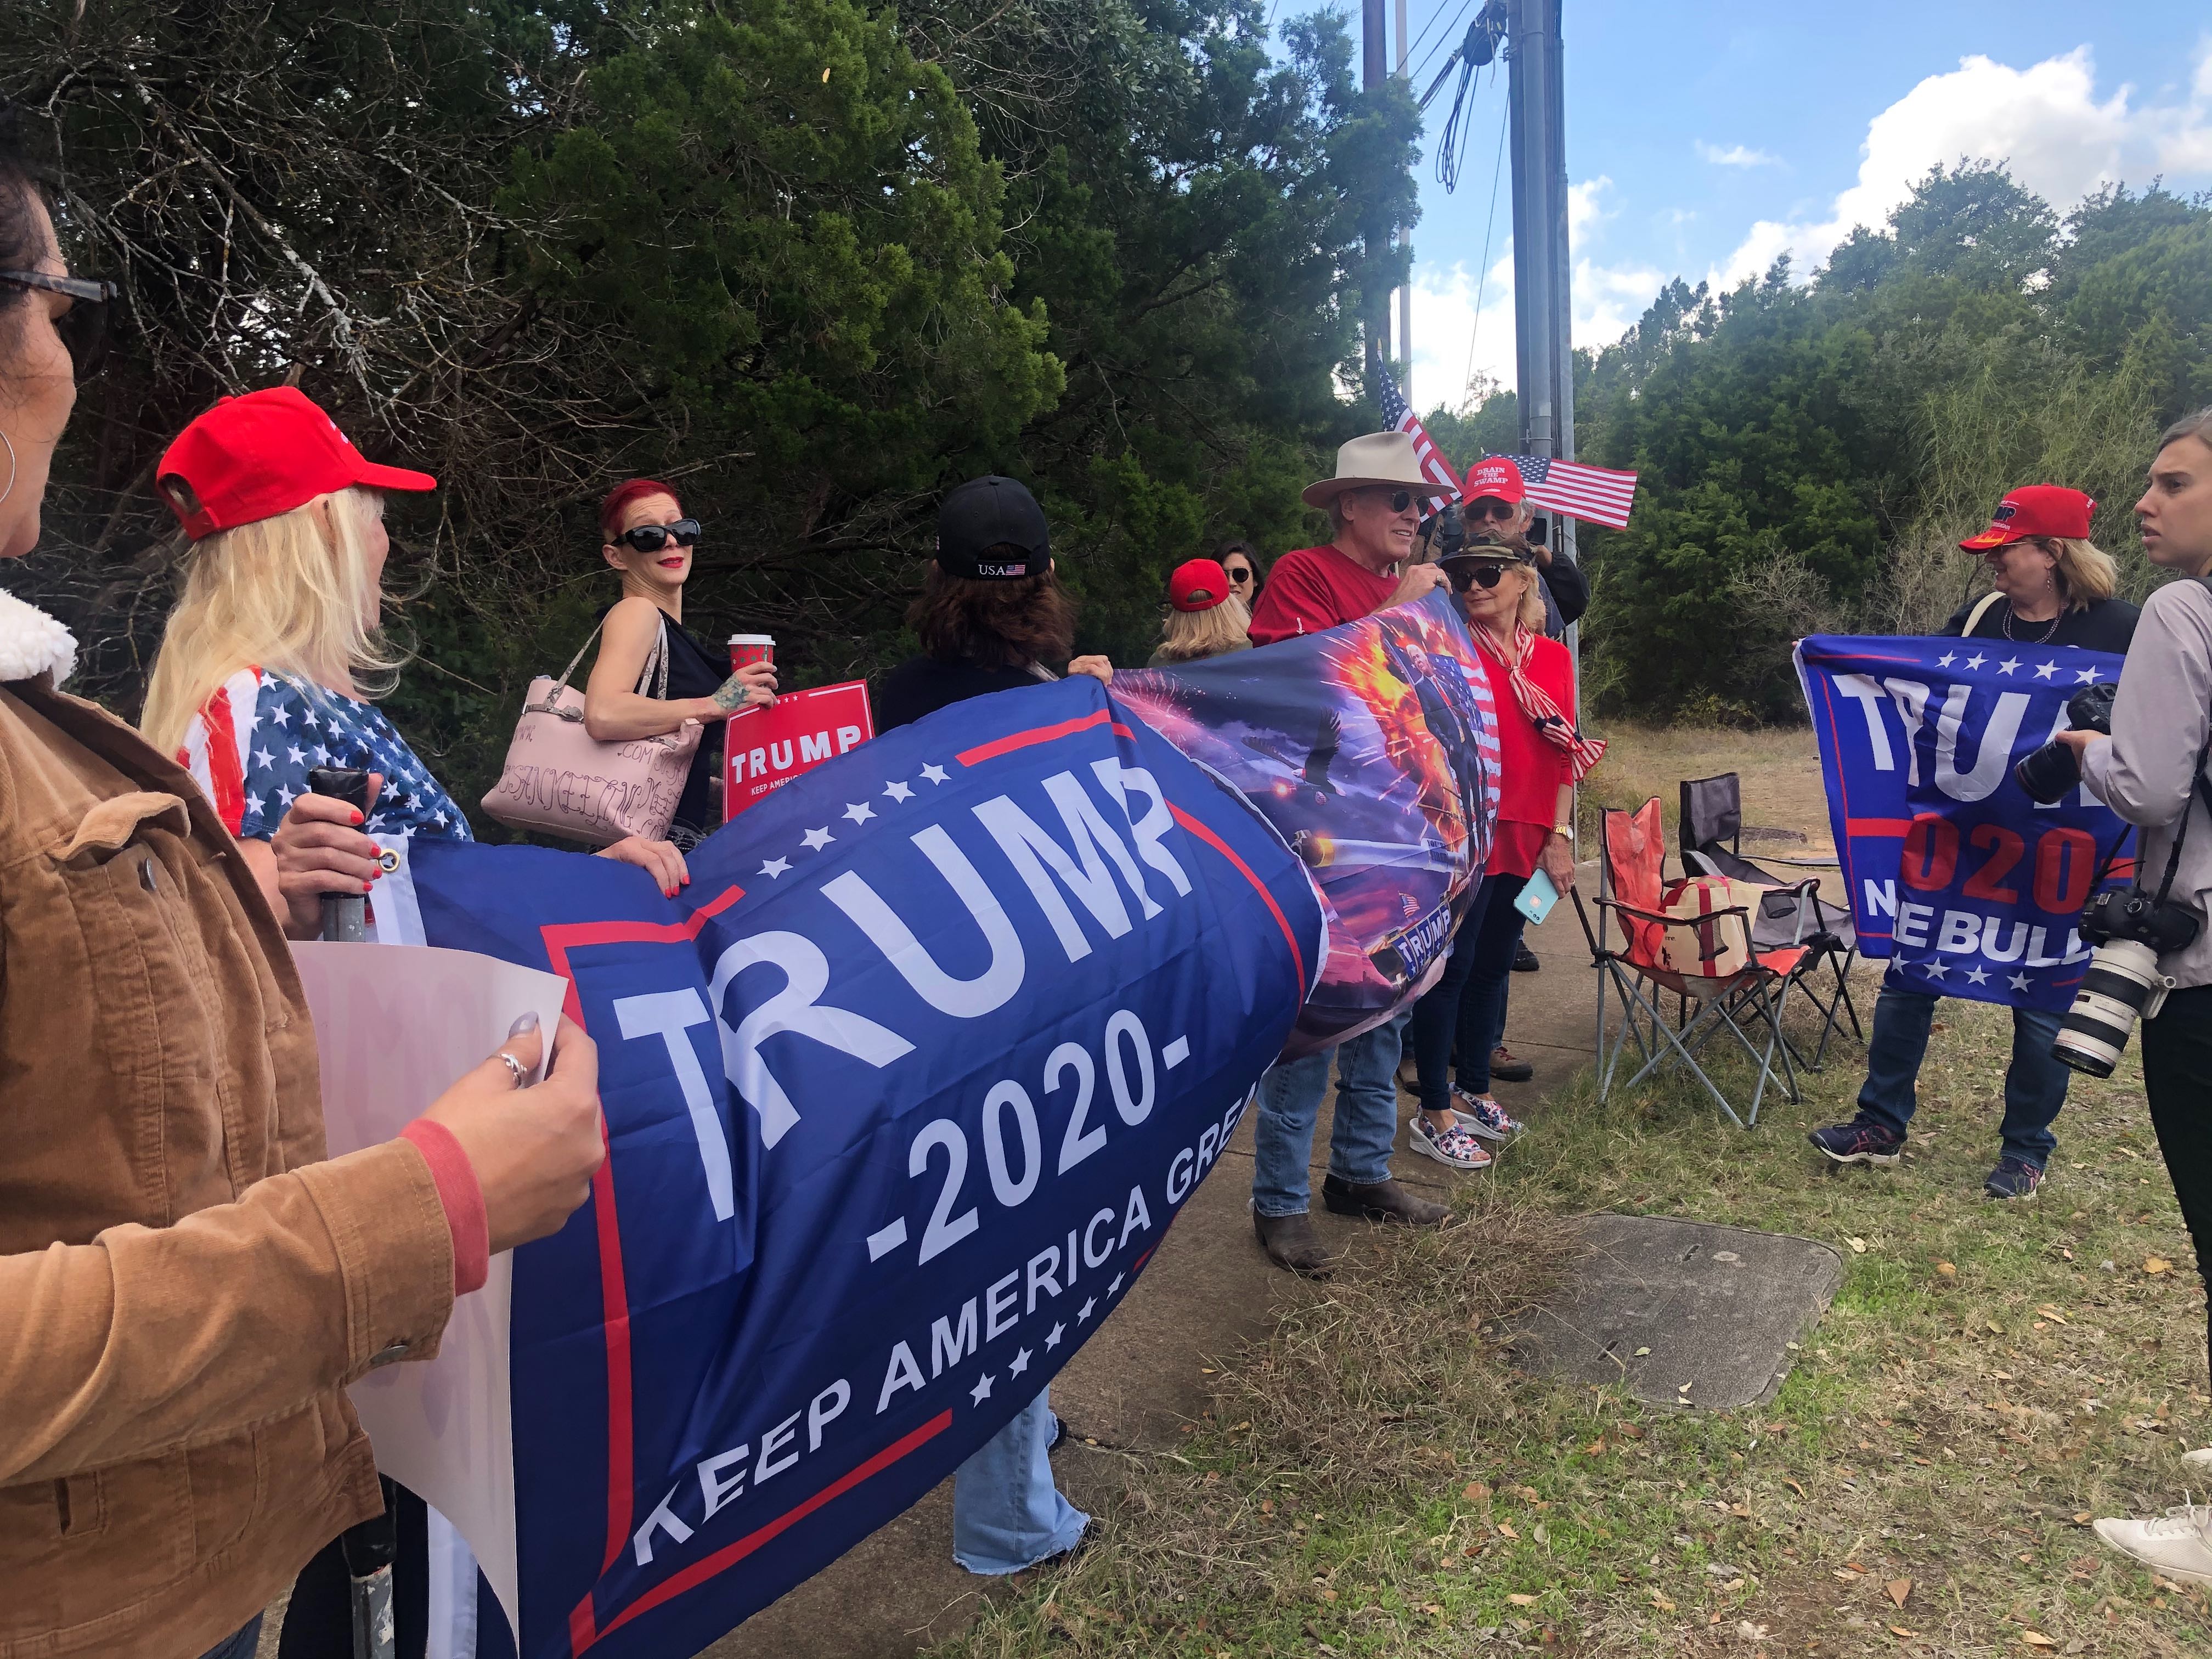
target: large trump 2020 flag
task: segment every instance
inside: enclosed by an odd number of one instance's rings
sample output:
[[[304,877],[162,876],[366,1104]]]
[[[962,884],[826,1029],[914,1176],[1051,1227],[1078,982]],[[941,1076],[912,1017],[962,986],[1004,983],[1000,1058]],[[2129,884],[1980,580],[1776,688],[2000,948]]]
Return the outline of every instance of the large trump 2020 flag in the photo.
[[[510,1344],[521,1653],[655,1656],[694,1651],[806,1577],[927,1492],[1025,1406],[1127,1294],[1237,1124],[1254,1083],[1281,1048],[1328,951],[1321,905],[1297,857],[1248,802],[1079,678],[976,700],[877,739],[776,792],[691,855],[691,885],[672,902],[629,866],[539,849],[417,843],[406,861],[424,939],[559,972],[599,1046],[610,1151],[585,1212],[514,1258]]]

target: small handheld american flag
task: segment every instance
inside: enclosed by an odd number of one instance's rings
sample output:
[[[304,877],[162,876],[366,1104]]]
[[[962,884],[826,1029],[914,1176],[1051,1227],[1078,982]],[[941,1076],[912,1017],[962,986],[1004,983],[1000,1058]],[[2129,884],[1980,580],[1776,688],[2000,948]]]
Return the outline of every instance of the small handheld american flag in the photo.
[[[1442,493],[1431,498],[1431,512],[1462,496],[1462,482],[1430,437],[1386,368],[1378,367],[1378,399],[1382,420],[1388,428],[1407,433],[1413,441],[1418,461],[1425,476],[1440,487]]]
[[[1626,526],[1632,509],[1638,474],[1592,466],[1582,463],[1520,455],[1510,458],[1521,471],[1528,503],[1560,514],[1620,529]]]

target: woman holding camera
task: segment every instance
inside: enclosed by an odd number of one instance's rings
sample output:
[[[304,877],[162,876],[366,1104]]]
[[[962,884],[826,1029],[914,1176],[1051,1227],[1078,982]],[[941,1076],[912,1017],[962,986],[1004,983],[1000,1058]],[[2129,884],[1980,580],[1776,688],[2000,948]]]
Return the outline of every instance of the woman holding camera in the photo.
[[[2148,598],[2119,683],[2109,738],[2082,731],[2060,734],[2078,756],[2090,792],[2142,830],[2137,880],[2147,887],[2174,866],[2166,900],[2203,911],[2212,896],[2212,824],[2203,770],[2212,737],[2212,407],[2168,428],[2150,469],[2149,486],[2134,509],[2149,559],[2190,579],[2168,582]],[[2160,1011],[2142,1024],[2142,1062],[2150,1113],[2203,1275],[2212,1268],[2212,932],[2199,927],[2191,944],[2158,957],[2158,969],[2175,982]],[[2118,1550],[2182,1582],[2212,1585],[2212,1512],[2191,1507],[2160,1519],[2099,1519],[2098,1534]],[[2212,1449],[2189,1454],[2191,1462],[2212,1462]]]
[[[2139,615],[2136,607],[2113,597],[2118,575],[2112,560],[2088,540],[2094,502],[2081,491],[2035,484],[2007,494],[1986,530],[1959,544],[1987,562],[1994,591],[1953,613],[1939,636],[1996,639],[2033,647],[2070,647],[2125,654]],[[1939,998],[1892,980],[1881,990],[1868,1042],[1869,1073],[1852,1121],[1812,1131],[1807,1138],[1824,1156],[1838,1164],[1897,1164],[1917,1106],[1917,1080]],[[1984,1181],[1984,1194],[1999,1200],[2033,1197],[2056,1142],[2050,1127],[2063,1107],[2070,1072],[2051,1052],[2062,1016],[2050,1010],[2014,1007],[2013,1051],[2006,1075],[2000,1159]]]

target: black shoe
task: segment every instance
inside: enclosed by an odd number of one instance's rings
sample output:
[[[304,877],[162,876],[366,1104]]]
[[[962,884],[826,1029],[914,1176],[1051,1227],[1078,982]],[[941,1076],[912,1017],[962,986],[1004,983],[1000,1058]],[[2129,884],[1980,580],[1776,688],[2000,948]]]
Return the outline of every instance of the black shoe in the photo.
[[[1895,1165],[1900,1158],[1904,1140],[1878,1125],[1856,1121],[1809,1132],[1807,1139],[1826,1157],[1840,1164],[1867,1164],[1881,1166]]]
[[[1532,1079],[1534,1073],[1533,1064],[1514,1055],[1502,1042],[1493,1049],[1489,1066],[1490,1076],[1494,1080],[1519,1082]]]
[[[1331,1173],[1323,1179],[1324,1206],[1333,1213],[1358,1216],[1370,1221],[1418,1226],[1443,1226],[1451,1219],[1449,1207],[1415,1197],[1390,1178],[1375,1183],[1351,1183]]]
[[[2002,1200],[2023,1200],[2034,1198],[2044,1175],[2043,1168],[2009,1154],[2004,1156],[1985,1180],[1984,1190],[1989,1197]]]
[[[1540,971],[1540,961],[1524,940],[1517,944],[1516,954],[1511,971],[1526,973]]]

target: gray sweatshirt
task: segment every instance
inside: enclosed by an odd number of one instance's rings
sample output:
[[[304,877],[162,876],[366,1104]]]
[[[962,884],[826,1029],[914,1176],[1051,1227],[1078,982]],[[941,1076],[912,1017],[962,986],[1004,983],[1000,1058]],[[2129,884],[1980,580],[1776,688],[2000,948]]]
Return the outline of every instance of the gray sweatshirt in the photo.
[[[2192,789],[2193,769],[2212,721],[2212,590],[2195,580],[2175,580],[2153,593],[2144,605],[2120,678],[2110,742],[2092,743],[2085,757],[2084,776],[2090,791],[2126,820],[2141,827],[2137,882],[2154,894],[2163,877],[2176,829],[2188,813],[2183,853],[2169,898],[2206,905],[2212,897],[2212,819]],[[2160,957],[2160,968],[2183,987],[2212,984],[2212,925],[2188,949]]]

